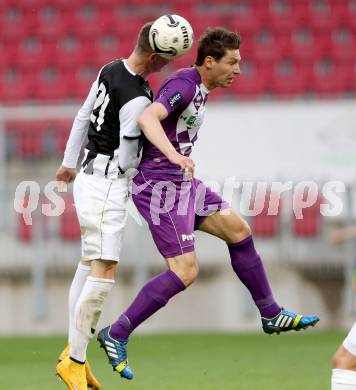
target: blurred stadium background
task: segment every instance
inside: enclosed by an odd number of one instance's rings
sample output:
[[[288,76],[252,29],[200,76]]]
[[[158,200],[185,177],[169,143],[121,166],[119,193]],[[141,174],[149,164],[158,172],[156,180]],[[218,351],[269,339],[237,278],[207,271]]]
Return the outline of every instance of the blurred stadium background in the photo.
[[[70,191],[62,196],[66,204],[65,212],[60,217],[46,217],[41,214],[41,205],[48,203],[43,191],[60,164],[73,118],[102,65],[115,58],[128,56],[141,24],[166,13],[180,14],[191,22],[196,38],[209,26],[224,26],[240,32],[243,37],[241,75],[228,90],[214,90],[209,98],[207,114],[194,155],[198,167],[197,175],[223,190],[228,180],[251,182],[264,181],[268,183],[268,197],[273,197],[270,186],[273,181],[292,182],[293,188],[284,194],[277,216],[267,216],[268,204],[264,204],[260,215],[247,217],[256,237],[257,246],[264,260],[278,301],[294,311],[319,314],[322,319],[319,329],[348,327],[355,318],[355,246],[351,240],[338,248],[330,244],[329,235],[337,228],[354,222],[356,193],[356,0],[200,0],[195,2],[160,0],[0,0],[0,202],[1,206],[0,231],[0,283],[1,335],[36,334],[64,334],[67,326],[67,293],[80,253],[80,234]],[[231,272],[226,248],[222,243],[198,234],[197,249],[202,272],[196,284],[140,328],[140,332],[177,331],[256,331],[260,329],[260,320],[248,294]],[[101,323],[106,324],[125,308],[144,281],[164,266],[154,246],[145,224],[139,225],[133,207],[125,238],[125,248],[119,268],[118,283],[107,304]],[[304,219],[298,220],[293,213],[291,204],[295,188],[301,181],[314,181],[320,190],[330,180],[344,181],[346,190],[342,194],[343,212],[333,217],[323,217],[319,210],[323,195],[320,191],[315,204],[304,210]],[[23,216],[14,210],[15,189],[22,181],[35,181],[40,185],[39,206],[33,214],[34,225],[26,225]],[[174,69],[194,63],[196,43],[191,51],[168,66],[163,73],[149,78],[153,89]],[[241,185],[233,193],[233,205],[240,213],[249,214]]]

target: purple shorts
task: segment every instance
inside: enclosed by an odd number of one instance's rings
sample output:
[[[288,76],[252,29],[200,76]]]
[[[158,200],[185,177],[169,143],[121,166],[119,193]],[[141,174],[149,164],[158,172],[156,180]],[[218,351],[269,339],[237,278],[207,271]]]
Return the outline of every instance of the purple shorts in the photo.
[[[194,251],[195,239],[194,230],[198,230],[199,226],[206,217],[220,210],[228,209],[230,205],[198,179],[184,180],[183,174],[178,171],[166,172],[142,169],[133,180],[132,198],[138,210],[148,223],[152,236],[159,251],[165,259],[176,256],[189,252]]]

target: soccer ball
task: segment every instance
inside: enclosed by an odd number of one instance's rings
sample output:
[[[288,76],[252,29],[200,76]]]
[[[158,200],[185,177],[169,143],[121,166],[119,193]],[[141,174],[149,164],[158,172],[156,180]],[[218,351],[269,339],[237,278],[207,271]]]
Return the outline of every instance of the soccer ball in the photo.
[[[187,52],[192,46],[194,37],[192,28],[189,22],[184,18],[178,15],[164,15],[157,19],[151,26],[149,34],[149,40],[151,48],[159,55],[164,58],[169,59],[177,58]]]

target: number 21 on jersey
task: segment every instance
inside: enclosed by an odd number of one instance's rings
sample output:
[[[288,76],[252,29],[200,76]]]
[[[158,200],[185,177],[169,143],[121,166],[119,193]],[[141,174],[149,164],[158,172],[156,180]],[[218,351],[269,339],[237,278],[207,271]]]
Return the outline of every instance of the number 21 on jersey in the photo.
[[[105,111],[110,100],[109,94],[107,93],[106,92],[106,88],[104,84],[105,83],[102,83],[99,85],[97,98],[94,105],[92,113],[90,116],[90,120],[94,125],[97,131],[100,131],[102,125],[104,121]]]

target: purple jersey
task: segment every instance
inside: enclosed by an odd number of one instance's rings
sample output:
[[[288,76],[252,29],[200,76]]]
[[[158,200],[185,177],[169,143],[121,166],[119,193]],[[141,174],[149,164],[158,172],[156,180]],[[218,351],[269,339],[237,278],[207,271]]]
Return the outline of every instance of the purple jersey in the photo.
[[[181,69],[168,78],[158,91],[155,101],[163,104],[166,108],[168,112],[168,117],[161,122],[168,138],[178,152],[183,155],[189,156],[192,150],[192,147],[197,139],[199,129],[203,121],[205,106],[209,90],[202,83],[200,75],[195,67]],[[148,142],[145,145],[141,162],[140,168],[177,168],[177,166],[169,162],[167,158],[152,144]]]
[[[153,238],[161,254],[166,258],[177,256],[194,250],[195,241],[194,230],[198,229],[204,218],[219,210],[223,210],[230,207],[220,196],[195,178],[189,181],[185,179],[178,166],[173,164],[151,143],[147,142],[144,148],[143,155],[139,168],[140,172],[132,179],[135,185],[132,197],[137,208],[149,225]],[[168,117],[162,121],[162,125],[168,138],[179,153],[186,156],[190,155],[203,119],[208,92],[207,88],[202,84],[201,78],[196,68],[186,68],[178,71],[165,81],[154,100],[163,104],[168,112]]]

